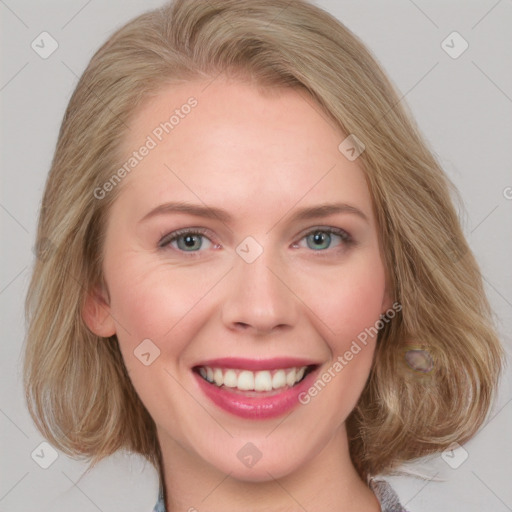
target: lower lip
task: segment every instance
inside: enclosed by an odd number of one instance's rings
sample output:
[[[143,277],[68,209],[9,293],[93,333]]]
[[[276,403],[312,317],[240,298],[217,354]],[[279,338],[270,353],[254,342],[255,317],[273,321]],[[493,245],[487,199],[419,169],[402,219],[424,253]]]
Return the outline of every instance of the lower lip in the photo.
[[[280,393],[258,397],[259,396],[247,396],[242,393],[238,392],[229,391],[229,388],[219,387],[208,382],[195,372],[194,373],[200,387],[207,397],[216,405],[225,411],[246,419],[267,419],[281,416],[290,411],[299,404],[299,395],[307,390],[318,369],[314,369],[298,384]]]

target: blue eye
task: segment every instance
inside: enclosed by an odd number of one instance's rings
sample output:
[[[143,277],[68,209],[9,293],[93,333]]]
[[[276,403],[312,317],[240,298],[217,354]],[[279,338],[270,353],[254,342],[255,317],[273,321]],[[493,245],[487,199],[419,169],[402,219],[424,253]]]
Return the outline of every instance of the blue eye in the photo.
[[[212,243],[201,230],[182,229],[165,236],[159,243],[159,247],[163,248],[166,246],[171,245],[173,248],[183,252],[197,252],[202,248],[206,249],[211,248]]]
[[[302,238],[306,240],[307,247],[316,251],[322,251],[333,247],[332,243],[335,241],[339,242],[333,246],[337,246],[343,244],[351,244],[353,241],[349,234],[343,230],[336,228],[316,228],[316,229],[307,233],[305,237]]]
[[[178,251],[189,253],[199,253],[201,249],[209,249],[220,246],[216,245],[206,236],[207,230],[200,228],[187,228],[175,231],[163,237],[159,243],[159,248],[165,248],[169,246]],[[342,229],[330,227],[324,227],[312,230],[302,237],[298,243],[293,244],[294,247],[304,247],[303,240],[307,241],[305,247],[311,249],[316,252],[323,252],[341,245],[349,246],[355,242],[348,233]]]

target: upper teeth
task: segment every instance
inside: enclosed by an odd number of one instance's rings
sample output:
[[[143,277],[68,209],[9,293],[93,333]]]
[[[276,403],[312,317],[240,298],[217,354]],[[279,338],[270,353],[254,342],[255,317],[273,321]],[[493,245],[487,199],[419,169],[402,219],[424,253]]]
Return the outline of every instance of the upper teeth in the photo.
[[[241,390],[246,391],[252,390],[257,391],[270,391],[273,389],[279,389],[288,386],[292,386],[303,378],[307,366],[296,368],[279,369],[270,371],[266,370],[254,372],[248,370],[234,369],[224,369],[204,366],[199,368],[199,373],[205,380],[218,386],[224,386]]]

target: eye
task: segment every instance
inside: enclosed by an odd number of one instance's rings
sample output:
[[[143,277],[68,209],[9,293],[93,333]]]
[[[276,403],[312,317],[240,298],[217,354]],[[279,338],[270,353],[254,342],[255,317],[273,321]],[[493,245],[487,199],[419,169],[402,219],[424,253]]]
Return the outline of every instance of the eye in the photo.
[[[323,251],[341,245],[349,245],[353,243],[352,237],[345,231],[339,228],[327,227],[321,227],[310,231],[300,240],[306,240],[306,247],[307,247],[316,251]],[[299,242],[296,246],[304,247],[304,245]]]
[[[206,235],[206,230],[199,228],[186,228],[169,233],[160,240],[159,247],[162,248],[169,246],[179,251],[186,252],[199,252],[200,249],[211,249],[214,244]]]
[[[185,228],[170,233],[164,236],[160,241],[158,247],[164,249],[170,246],[175,250],[180,252],[195,253],[201,252],[201,249],[206,250],[221,247],[214,243],[207,235],[209,231],[202,228]],[[318,227],[308,232],[302,237],[298,243],[293,244],[293,248],[302,247],[306,247],[317,252],[324,252],[328,249],[332,249],[341,246],[348,246],[355,243],[351,236],[345,231],[339,228],[329,227]]]

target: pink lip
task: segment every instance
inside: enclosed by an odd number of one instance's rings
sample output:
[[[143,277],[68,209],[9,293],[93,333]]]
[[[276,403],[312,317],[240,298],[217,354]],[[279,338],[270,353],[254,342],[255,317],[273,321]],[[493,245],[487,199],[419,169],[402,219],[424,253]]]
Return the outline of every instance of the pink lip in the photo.
[[[197,364],[196,367],[203,366],[208,366],[214,368],[220,368],[243,369],[252,371],[282,369],[314,365],[318,364],[316,362],[299,358],[280,357],[269,359],[252,359],[227,357],[225,358],[211,359]]]
[[[283,391],[261,392],[261,396],[254,396],[255,392],[250,392],[252,397],[239,391],[233,391],[223,386],[219,387],[206,381],[198,373],[193,372],[200,388],[213,403],[225,411],[245,419],[268,419],[284,415],[299,404],[299,395],[307,391],[318,374],[318,367],[312,371],[298,384]],[[247,367],[248,360],[237,360],[237,364],[230,366],[219,363],[227,360],[216,360],[214,365],[211,361],[205,366],[212,366],[226,368],[255,369],[272,369],[299,366],[304,366],[308,364],[292,364],[288,366],[281,366],[273,361],[269,367],[269,361],[252,361],[250,365],[258,368]],[[229,358],[229,362],[233,363],[234,359]],[[246,363],[240,365],[240,361]]]

